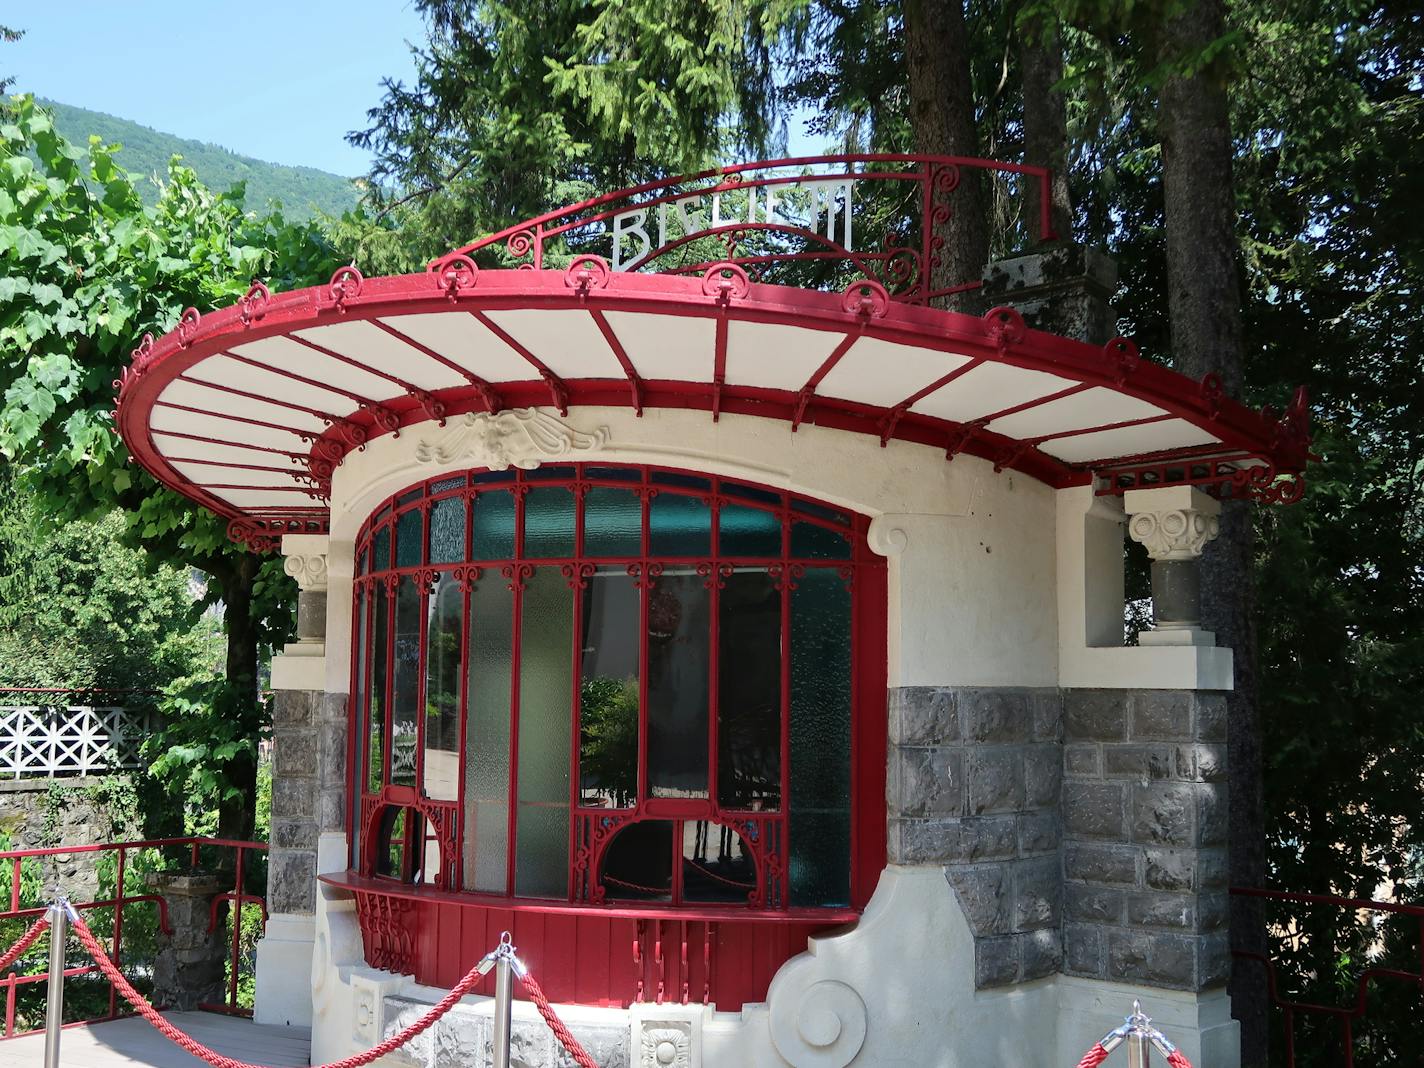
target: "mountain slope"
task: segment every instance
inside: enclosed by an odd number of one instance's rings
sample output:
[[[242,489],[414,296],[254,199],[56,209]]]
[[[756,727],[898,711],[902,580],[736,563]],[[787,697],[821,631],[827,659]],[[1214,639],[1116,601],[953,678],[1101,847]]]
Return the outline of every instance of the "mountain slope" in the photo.
[[[246,181],[246,203],[249,209],[261,209],[277,201],[293,219],[305,219],[319,211],[337,215],[356,204],[358,193],[353,180],[312,168],[276,164],[239,155],[218,146],[162,133],[134,122],[94,111],[43,99],[42,104],[53,113],[57,129],[71,141],[84,145],[92,133],[123,146],[116,160],[129,171],[148,176],[166,176],[169,157],[178,153],[208,187],[225,191],[238,181]],[[139,186],[149,203],[156,199],[157,189],[151,182]]]

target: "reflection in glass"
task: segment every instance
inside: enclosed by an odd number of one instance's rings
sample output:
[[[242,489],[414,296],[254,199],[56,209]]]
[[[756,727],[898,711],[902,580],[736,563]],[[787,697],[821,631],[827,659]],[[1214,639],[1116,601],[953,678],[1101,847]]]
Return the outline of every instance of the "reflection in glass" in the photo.
[[[636,801],[638,780],[639,642],[640,598],[634,580],[621,568],[601,568],[592,575],[583,594],[580,667],[580,782],[581,804],[591,806],[628,807]]]
[[[526,496],[524,524],[524,555],[533,558],[565,558],[574,556],[576,515],[574,494],[569,490],[559,487],[541,487],[530,491]]]
[[[723,555],[751,557],[780,557],[782,553],[782,524],[777,514],[761,509],[725,503],[719,511],[719,547]]]
[[[368,788],[373,792],[381,790],[384,778],[384,742],[386,727],[388,667],[389,601],[387,584],[382,578],[374,582],[373,654],[367,762],[368,774]]]
[[[756,862],[738,833],[730,828],[714,822],[689,820],[682,824],[682,900],[689,902],[746,904],[757,888]]]
[[[850,841],[851,665],[851,593],[835,568],[808,568],[791,592],[790,825],[790,892],[792,905],[843,905],[849,901]]]
[[[420,679],[420,658],[421,602],[419,586],[408,578],[402,578],[397,588],[395,609],[394,666],[392,694],[391,761],[390,782],[394,785],[414,785],[416,769],[417,720]]]
[[[648,735],[647,772],[649,795],[656,797],[707,797],[708,788],[708,696],[710,625],[710,593],[703,578],[692,571],[676,572],[665,571],[648,593],[647,664]]]
[[[388,806],[382,809],[377,838],[376,874],[405,881],[408,876],[405,863],[407,850],[408,812],[404,807]]]
[[[523,590],[519,704],[516,893],[523,896],[562,897],[567,895],[568,867],[573,628],[573,592],[557,566],[535,568]]]
[[[504,559],[513,557],[515,537],[515,501],[512,494],[503,490],[495,490],[478,494],[474,499],[472,511],[472,560]]]
[[[721,806],[731,809],[776,810],[780,803],[781,775],[781,594],[771,576],[764,570],[733,571],[719,593],[718,732],[718,790]]]
[[[463,590],[448,572],[438,578],[428,604],[423,773],[422,784],[425,795],[436,800],[458,799],[461,671],[461,648],[463,637]]]
[[[607,898],[613,900],[670,901],[672,894],[672,824],[666,821],[649,820],[634,823],[620,830],[609,843],[604,853],[599,876]]]
[[[497,575],[487,575],[473,586],[470,596],[466,752],[466,779],[463,862],[465,888],[499,894],[507,893],[508,828],[513,595],[505,581]]]
[[[584,536],[585,554],[591,556],[609,556],[636,557],[641,554],[641,499],[635,491],[612,487],[594,486],[586,492],[584,507]]]

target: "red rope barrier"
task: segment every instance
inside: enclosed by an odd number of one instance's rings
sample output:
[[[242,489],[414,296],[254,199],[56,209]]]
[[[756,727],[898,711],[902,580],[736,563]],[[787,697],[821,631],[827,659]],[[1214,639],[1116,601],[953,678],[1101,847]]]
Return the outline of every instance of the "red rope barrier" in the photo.
[[[1075,1068],[1096,1068],[1106,1060],[1110,1052],[1101,1043],[1095,1043],[1077,1064]]]
[[[516,970],[521,983],[535,1005],[540,1014],[563,1046],[581,1068],[601,1068],[576,1039],[557,1015],[537,982],[530,974],[521,974]]]
[[[1167,1057],[1168,1065],[1172,1068],[1193,1068],[1190,1062],[1185,1056],[1180,1049],[1174,1049],[1172,1053]]]
[[[42,916],[0,959],[0,972],[14,964],[23,953],[33,945],[49,926],[49,920]]]
[[[100,970],[137,1012],[167,1038],[186,1051],[216,1068],[268,1068],[230,1058],[211,1049],[187,1035],[161,1016],[149,1001],[133,987],[118,969],[88,927],[76,913],[70,917],[76,936],[95,961]],[[477,964],[424,1016],[369,1050],[316,1068],[361,1068],[392,1052],[432,1026],[479,983],[483,976]]]

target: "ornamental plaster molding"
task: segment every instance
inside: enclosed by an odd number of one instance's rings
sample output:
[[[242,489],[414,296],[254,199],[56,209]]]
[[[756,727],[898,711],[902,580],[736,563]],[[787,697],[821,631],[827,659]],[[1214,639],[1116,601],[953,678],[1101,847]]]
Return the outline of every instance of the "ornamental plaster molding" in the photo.
[[[564,420],[534,408],[504,410],[497,413],[469,413],[457,420],[438,437],[421,439],[415,450],[418,463],[445,466],[463,460],[495,471],[513,467],[528,470],[536,468],[543,460],[597,450],[607,445],[610,435],[608,426],[601,426],[590,433],[575,429]]]
[[[300,589],[304,592],[315,592],[326,591],[328,584],[328,563],[326,554],[294,554],[285,557],[284,570],[286,574],[296,579]]]
[[[1131,539],[1143,545],[1153,561],[1178,561],[1195,560],[1201,556],[1204,546],[1219,534],[1219,517],[1194,508],[1177,508],[1158,511],[1146,511],[1134,513],[1127,524]]]
[[[909,537],[906,530],[894,524],[902,517],[887,514],[882,514],[872,519],[867,531],[867,543],[869,548],[878,555],[885,557],[897,556],[903,553],[908,546]]]
[[[678,1021],[647,1021],[640,1030],[640,1037],[638,1063],[639,1068],[692,1068],[692,1028],[690,1023]]]

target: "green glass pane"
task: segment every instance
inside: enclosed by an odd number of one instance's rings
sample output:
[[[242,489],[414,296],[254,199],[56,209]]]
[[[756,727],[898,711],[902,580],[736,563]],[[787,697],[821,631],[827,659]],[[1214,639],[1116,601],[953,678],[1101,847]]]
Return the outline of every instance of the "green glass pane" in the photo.
[[[719,596],[718,776],[719,801],[724,808],[775,811],[780,807],[781,769],[781,592],[766,571],[738,571],[728,576]]]
[[[422,563],[423,541],[423,517],[420,509],[416,508],[401,514],[396,521],[396,567],[412,567]]]
[[[613,481],[641,482],[641,474],[638,470],[629,468],[600,467],[590,466],[585,469],[586,476],[591,479],[601,479]]]
[[[466,476],[462,475],[457,477],[440,480],[431,484],[430,489],[431,496],[447,491],[463,487],[466,483]]]
[[[796,522],[792,525],[790,554],[794,559],[847,560],[851,558],[851,544],[846,536],[836,531],[810,523]]]
[[[572,721],[573,593],[557,567],[540,567],[527,579],[523,595],[519,685],[518,790],[516,894],[563,897],[567,894],[570,755]]]
[[[426,678],[424,716],[424,761],[422,784],[424,795],[437,800],[457,800],[459,790],[459,760],[461,661],[463,635],[464,594],[458,583],[447,573],[440,576],[428,601]]]
[[[508,893],[507,878],[510,757],[510,705],[512,674],[513,594],[501,576],[486,576],[471,590],[468,622],[469,659],[467,684],[466,775],[464,857],[464,881],[466,889],[502,894]]]
[[[612,487],[593,486],[586,492],[584,507],[584,542],[586,555],[599,556],[637,557],[641,555],[641,533],[642,501],[636,492]]]
[[[391,539],[389,526],[383,526],[377,530],[373,538],[373,561],[372,566],[374,570],[381,571],[390,568],[390,549]]]
[[[782,523],[776,514],[766,510],[725,503],[721,508],[719,518],[719,544],[722,555],[753,557],[780,557],[782,553]]]
[[[562,558],[573,557],[575,548],[574,537],[576,516],[574,495],[570,490],[560,487],[540,487],[530,491],[526,496],[524,526],[525,556],[531,558]]]
[[[626,807],[636,802],[638,774],[639,644],[640,594],[632,578],[621,568],[606,568],[593,573],[583,596],[580,693],[580,803],[586,806]]]
[[[710,555],[711,508],[700,499],[664,491],[650,501],[650,529],[651,553],[656,556],[673,556],[696,557]]]
[[[511,493],[504,491],[489,491],[475,497],[472,511],[473,539],[472,560],[508,559],[514,557],[515,527],[515,500]]]
[[[371,689],[367,759],[368,789],[372,792],[380,791],[384,780],[384,742],[387,708],[389,610],[389,597],[385,582],[378,580],[375,584],[375,597],[373,609],[373,625]]]
[[[441,499],[433,505],[430,513],[429,552],[428,560],[431,564],[464,562],[465,558],[465,521],[466,501],[459,497]]]
[[[648,595],[647,675],[647,776],[650,795],[665,797],[706,797],[708,792],[708,697],[711,595],[703,578],[693,572],[671,573],[665,571]]]
[[[421,596],[418,586],[408,579],[402,579],[397,589],[395,609],[394,664],[392,693],[391,766],[391,783],[395,785],[415,785],[417,729],[420,671]]]
[[[834,905],[848,902],[850,865],[851,633],[851,594],[835,569],[809,568],[791,592],[790,823],[791,904],[796,905]]]

